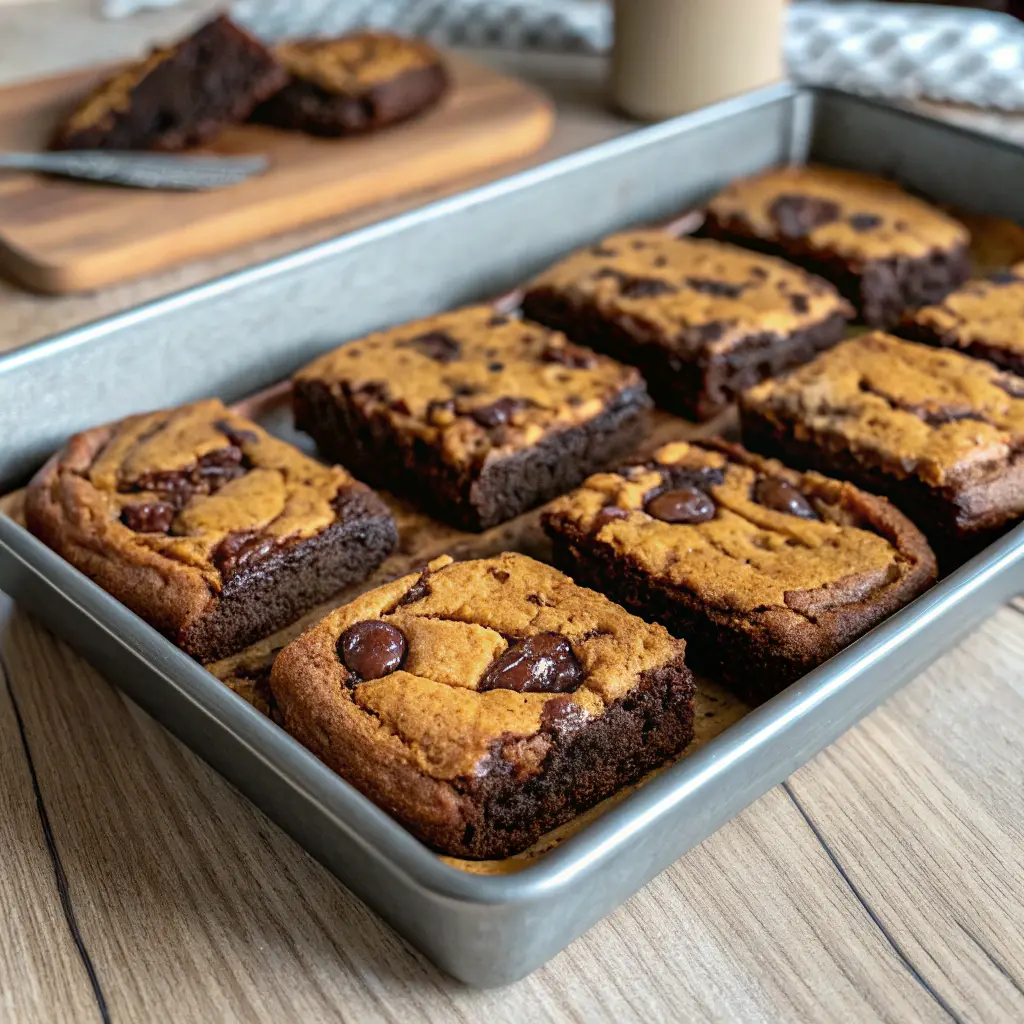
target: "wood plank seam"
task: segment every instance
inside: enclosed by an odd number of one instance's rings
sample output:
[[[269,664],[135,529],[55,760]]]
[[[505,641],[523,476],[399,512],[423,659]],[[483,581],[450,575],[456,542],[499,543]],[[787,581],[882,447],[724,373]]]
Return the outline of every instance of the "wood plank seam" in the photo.
[[[32,755],[23,719],[7,661],[0,649],[0,679],[8,695],[15,719],[34,794],[40,825],[53,868],[63,914],[73,942],[84,967],[95,999],[102,1024],[111,1024],[111,1020],[100,980],[79,928],[71,899],[69,883],[57,847]]]
[[[888,930],[878,915],[849,875],[836,854],[811,816],[798,799],[788,781],[783,781],[782,787],[839,874],[867,915],[895,954],[903,964],[911,976],[952,1020],[958,1024],[967,1024],[924,978],[896,939]]]

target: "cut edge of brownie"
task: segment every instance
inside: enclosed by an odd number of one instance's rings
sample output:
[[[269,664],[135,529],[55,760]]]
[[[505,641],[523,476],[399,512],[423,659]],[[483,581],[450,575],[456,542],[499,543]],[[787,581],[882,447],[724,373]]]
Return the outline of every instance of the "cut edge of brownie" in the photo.
[[[861,491],[857,494],[865,527],[886,538],[907,562],[916,562],[916,570],[865,597],[807,617],[790,608],[770,608],[744,612],[715,608],[686,588],[653,578],[634,559],[592,536],[582,533],[565,515],[548,511],[541,522],[553,545],[553,563],[583,585],[597,589],[640,617],[664,625],[673,635],[687,639],[687,661],[697,672],[725,682],[748,703],[757,704],[769,699],[830,658],[932,585],[936,577],[933,554],[914,524],[883,499]],[[721,451],[738,463],[800,477],[787,466],[761,466],[761,459],[728,442],[700,441],[702,446]]]
[[[356,484],[340,492],[335,502],[339,518],[316,536],[283,545],[266,558],[245,565],[227,578],[205,614],[178,632],[176,643],[200,663],[221,660],[298,619],[302,614],[349,586],[368,577],[398,545],[397,527],[387,505],[368,488]]]
[[[467,530],[482,530],[502,523],[576,486],[589,475],[631,452],[644,436],[651,402],[643,385],[623,390],[598,416],[586,422],[548,435],[538,444],[519,449],[506,456],[487,461],[478,471],[445,462],[437,448],[421,439],[410,439],[395,431],[385,415],[366,419],[355,405],[320,381],[297,380],[294,385],[293,405],[296,428],[310,434],[327,457],[344,457],[344,463],[357,477],[395,493],[414,496],[418,505]]]
[[[681,654],[675,661],[643,673],[629,692],[608,706],[600,716],[582,728],[561,730],[555,715],[541,728],[553,741],[538,773],[525,781],[516,777],[516,765],[500,756],[512,739],[495,744],[487,769],[476,777],[447,782],[431,778],[407,765],[380,758],[374,744],[362,736],[345,734],[345,741],[324,744],[323,731],[312,721],[298,723],[293,715],[284,714],[288,730],[326,764],[398,820],[412,834],[439,853],[467,859],[499,859],[523,851],[551,830],[650,772],[684,749],[693,738],[694,679]],[[282,675],[289,671],[287,647],[275,664],[270,682],[281,707],[291,703],[280,691]]]
[[[723,218],[708,209],[700,235],[784,259],[834,284],[842,296],[853,304],[864,322],[873,327],[885,328],[894,325],[906,310],[939,302],[968,279],[971,267],[968,245],[962,244],[949,250],[933,249],[925,256],[917,258],[893,257],[870,259],[860,262],[845,259],[836,254],[812,248],[802,238],[783,241],[759,237],[744,218],[735,216]]]
[[[190,36],[167,48],[170,55],[129,88],[127,109],[111,109],[95,123],[79,128],[71,127],[76,111],[56,130],[50,144],[50,149],[178,150],[212,140],[226,125],[243,122],[260,102],[277,92],[288,80],[283,68],[259,41],[222,14],[205,23]],[[85,102],[100,95],[113,79],[100,85]]]
[[[573,342],[586,346],[639,369],[647,382],[648,390],[658,406],[685,417],[707,421],[728,407],[742,390],[806,362],[842,339],[848,319],[840,312],[786,335],[753,331],[729,352],[691,361],[671,351],[667,345],[635,336],[627,322],[606,320],[592,304],[579,305],[550,288],[542,286],[528,290],[521,301],[524,317],[566,334]]]
[[[796,424],[784,424],[741,401],[740,424],[744,444],[752,450],[795,467],[849,480],[864,490],[887,498],[915,523],[929,540],[944,574],[953,570],[1003,535],[1019,521],[1024,510],[1009,514],[998,512],[970,517],[970,504],[992,506],[991,498],[1000,490],[1024,495],[1024,450],[1013,453],[1005,470],[996,476],[961,488],[932,488],[915,476],[896,476],[877,467],[865,465],[849,453],[845,440],[837,436],[796,437]]]
[[[250,121],[288,130],[296,130],[320,137],[336,137],[373,131],[408,120],[431,107],[443,96],[449,86],[449,77],[443,65],[439,63],[428,67],[409,69],[390,81],[375,85],[359,96],[347,95],[332,92],[312,82],[293,76],[284,87],[257,106],[250,116]]]

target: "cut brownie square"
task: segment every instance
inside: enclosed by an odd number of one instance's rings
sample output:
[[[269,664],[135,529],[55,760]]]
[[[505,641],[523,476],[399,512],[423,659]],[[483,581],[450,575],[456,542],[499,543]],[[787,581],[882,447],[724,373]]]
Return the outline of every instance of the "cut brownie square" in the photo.
[[[635,231],[615,235],[564,260],[528,284],[523,303],[525,316],[563,331],[572,339],[639,367],[657,404],[684,416],[709,419],[725,408],[741,389],[807,360],[842,337],[846,321],[854,312],[831,285],[783,262],[711,241],[674,237],[659,231]]]
[[[293,383],[296,427],[311,434],[326,453],[340,458],[364,480],[413,497],[420,505],[463,528],[480,529],[498,524],[578,484],[586,475],[631,451],[644,433],[650,401],[638,371],[574,345],[558,333],[496,313],[492,307],[478,305],[371,335],[323,356],[298,373]]]
[[[877,333],[846,341],[782,381],[767,382],[745,393],[740,401],[743,438],[747,446],[795,465],[846,478],[871,491],[889,497],[928,535],[944,569],[951,569],[999,536],[1024,516],[1024,379],[948,349],[937,349]]]
[[[426,42],[379,32],[358,32],[338,38],[299,40],[280,44],[274,52],[290,76],[288,84],[253,112],[252,121],[329,137],[344,136],[374,130],[411,118],[437,103],[448,87],[448,75],[439,53]]]
[[[941,302],[906,314],[896,329],[899,336],[927,344],[952,348],[991,362],[1020,376],[1024,376],[1024,262],[1012,268],[998,271],[984,279],[972,281],[950,294]]]
[[[211,141],[228,125],[246,120],[256,105],[286,84],[287,73],[261,43],[222,15],[205,24],[192,35],[172,46],[155,50],[145,59],[133,64],[98,86],[59,127],[50,145],[55,149],[176,150]]]
[[[885,327],[895,324],[904,310],[936,302],[967,279],[970,269],[968,231],[962,224],[886,180],[854,172],[816,166],[785,166],[729,185],[708,204],[704,230],[708,235],[786,258],[833,282],[870,326]]]
[[[547,566],[522,555],[506,553],[493,558],[456,563],[444,556],[424,570],[371,591],[333,612],[277,655],[270,684],[286,729],[322,760],[436,850],[458,857],[499,858],[524,850],[546,832],[647,773],[684,748],[692,737],[694,681],[684,662],[685,644]]]
[[[28,528],[67,560],[201,662],[223,658],[283,626],[354,581],[364,579],[397,544],[394,519],[380,498],[341,468],[324,466],[225,408],[219,400],[207,400],[171,410],[139,415],[76,435],[30,484],[25,502]]]
[[[677,441],[658,450],[650,462],[591,477],[575,492],[554,502],[542,519],[555,547],[555,561],[582,583],[599,588],[631,610],[687,638],[689,664],[724,681],[752,703],[767,699],[830,657],[926,589],[936,578],[935,559],[920,531],[889,502],[818,474],[802,474],[728,443],[710,441],[699,445]]]

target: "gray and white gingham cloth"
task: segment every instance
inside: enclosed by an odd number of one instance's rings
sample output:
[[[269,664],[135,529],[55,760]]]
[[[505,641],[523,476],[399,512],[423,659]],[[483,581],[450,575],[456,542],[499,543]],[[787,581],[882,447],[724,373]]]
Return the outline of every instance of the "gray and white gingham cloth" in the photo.
[[[891,99],[929,99],[1024,112],[1024,24],[1008,16],[991,12],[913,4],[876,3],[869,0],[799,0],[789,7],[785,52],[791,76],[798,82],[833,87],[858,94]],[[268,41],[290,36],[337,34],[358,27],[392,28],[447,44],[567,52],[605,52],[611,45],[614,25],[609,4],[587,0],[235,0],[231,14]],[[105,13],[120,17],[140,8],[173,4],[177,0],[105,0]]]

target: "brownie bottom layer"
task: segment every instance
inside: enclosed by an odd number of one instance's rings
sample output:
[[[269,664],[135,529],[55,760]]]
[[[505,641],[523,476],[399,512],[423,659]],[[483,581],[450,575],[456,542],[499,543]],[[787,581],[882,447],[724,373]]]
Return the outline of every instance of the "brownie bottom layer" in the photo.
[[[205,664],[235,653],[292,622],[345,587],[365,579],[397,545],[397,530],[388,510],[375,496],[359,494],[343,509],[344,517],[315,537],[282,548],[269,557],[230,576],[210,610],[174,639],[188,654]]]
[[[557,725],[550,731],[554,743],[538,774],[524,781],[516,777],[514,766],[496,758],[491,769],[461,789],[466,803],[476,809],[459,835],[440,829],[424,833],[413,820],[404,823],[426,843],[452,856],[480,859],[502,858],[524,850],[545,834],[656,768],[688,745],[693,736],[694,679],[690,670],[680,663],[645,673],[632,691],[608,707],[603,714],[576,731],[560,736]]]
[[[928,487],[916,477],[896,477],[877,468],[863,465],[850,454],[846,440],[837,437],[834,443],[798,439],[791,430],[741,407],[741,431],[744,445],[751,450],[779,460],[793,468],[814,470],[826,475],[848,480],[868,492],[888,498],[924,533],[937,557],[941,573],[947,574],[978,553],[1013,527],[1024,513],[1024,454],[1019,455],[1002,478],[956,494]],[[1002,512],[990,510],[974,519],[964,511],[972,505],[991,505],[978,497],[984,488],[1007,492],[1007,500],[1015,499],[1016,509]]]
[[[970,273],[970,259],[965,245],[949,250],[934,250],[919,258],[896,257],[868,260],[858,267],[838,257],[810,250],[802,240],[796,239],[784,244],[758,237],[739,219],[720,220],[709,214],[701,233],[706,236],[785,259],[833,283],[844,297],[854,304],[866,324],[878,328],[890,327],[898,321],[905,310],[936,303],[966,281]]]
[[[901,324],[893,333],[908,340],[937,347],[949,348],[975,358],[990,362],[999,367],[1024,378],[1024,351],[1016,352],[1001,346],[987,344],[982,340],[974,340],[966,345],[959,344],[954,338],[923,325],[915,324]]]
[[[471,469],[455,467],[442,459],[439,450],[423,441],[399,435],[385,416],[366,418],[343,396],[337,399],[326,386],[314,381],[297,381],[294,390],[295,426],[311,435],[325,455],[343,464],[362,480],[392,492],[414,498],[419,505],[452,524],[471,530],[485,529],[505,521],[575,487],[590,474],[604,468],[633,451],[645,434],[650,402],[644,389],[625,391],[616,402],[591,421],[547,437],[538,444]]]
[[[295,79],[255,110],[250,120],[286,129],[297,130],[321,137],[337,137],[373,131],[411,118],[430,107],[440,99],[447,87],[446,72],[439,66],[411,70],[380,84],[361,96],[344,95],[326,90],[311,82]]]
[[[659,406],[689,419],[709,420],[725,409],[742,390],[808,361],[843,338],[847,319],[837,314],[807,328],[784,336],[772,333],[752,334],[730,351],[719,356],[689,358],[657,342],[645,339],[624,323],[608,320],[592,307],[578,307],[550,289],[537,288],[524,296],[523,309],[525,317],[565,333],[575,342],[637,367],[646,379],[649,392]]]

